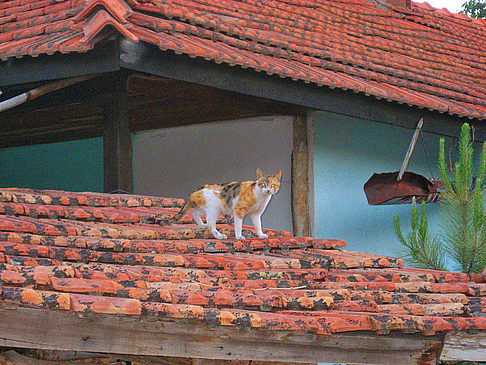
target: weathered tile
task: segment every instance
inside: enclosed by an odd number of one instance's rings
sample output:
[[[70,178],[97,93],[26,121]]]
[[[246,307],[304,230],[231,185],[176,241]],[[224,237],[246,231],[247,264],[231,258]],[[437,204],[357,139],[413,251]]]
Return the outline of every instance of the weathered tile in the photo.
[[[233,327],[243,329],[257,328],[269,331],[304,331],[321,335],[354,331],[372,331],[384,335],[394,331],[431,335],[441,331],[472,330],[485,330],[486,286],[480,279],[462,274],[405,268],[399,259],[342,250],[343,241],[288,237],[288,233],[274,231],[270,238],[262,240],[251,238],[244,241],[229,239],[220,241],[204,236],[189,219],[173,227],[164,227],[148,223],[140,217],[149,217],[152,211],[163,212],[168,201],[127,196],[120,197],[101,194],[0,189],[0,299],[12,304],[73,311],[84,317],[99,313],[126,316],[154,316],[174,321],[196,321],[203,325]],[[228,231],[232,229],[224,219],[219,224]]]

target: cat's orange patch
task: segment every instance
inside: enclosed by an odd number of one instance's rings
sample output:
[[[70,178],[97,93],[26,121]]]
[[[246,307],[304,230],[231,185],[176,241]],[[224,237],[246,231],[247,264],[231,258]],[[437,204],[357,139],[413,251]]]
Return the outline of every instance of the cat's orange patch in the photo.
[[[268,178],[269,186],[271,186],[273,188],[278,190],[280,187],[280,178],[276,178],[275,175]]]
[[[243,182],[241,185],[241,189],[238,201],[234,208],[234,212],[239,218],[243,218],[251,209],[256,203],[256,199],[254,193],[254,187],[252,186],[253,182]]]
[[[197,190],[199,191],[194,192],[190,195],[190,199],[194,204],[196,207],[200,207],[206,205],[206,200],[204,196],[204,194],[202,190]]]
[[[205,185],[204,188],[212,190],[217,192],[221,191],[222,187],[221,185],[216,184],[212,184],[210,185]]]

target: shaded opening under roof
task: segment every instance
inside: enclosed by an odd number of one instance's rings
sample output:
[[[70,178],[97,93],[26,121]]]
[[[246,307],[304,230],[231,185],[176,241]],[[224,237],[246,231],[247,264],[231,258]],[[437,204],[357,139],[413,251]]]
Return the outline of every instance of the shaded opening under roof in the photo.
[[[42,96],[37,99],[14,108],[0,113],[0,122],[3,126],[0,136],[0,148],[33,144],[55,142],[96,137],[102,136],[105,126],[104,111],[106,96],[121,91],[128,103],[129,127],[131,132],[184,125],[274,115],[304,115],[305,111],[304,107],[204,86],[176,80],[144,75],[125,71],[108,73],[92,79]],[[1,99],[4,100],[46,83],[38,83],[26,85],[17,85],[2,89]]]

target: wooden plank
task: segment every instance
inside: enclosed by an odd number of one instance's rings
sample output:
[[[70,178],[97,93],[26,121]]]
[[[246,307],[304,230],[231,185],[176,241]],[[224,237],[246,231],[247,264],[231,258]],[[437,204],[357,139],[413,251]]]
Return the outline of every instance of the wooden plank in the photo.
[[[293,124],[293,142],[292,161],[291,192],[291,200],[293,227],[293,232],[294,236],[310,236],[309,194],[309,165],[307,133],[307,117],[295,117]]]
[[[21,307],[3,302],[0,308],[0,346],[30,348],[49,350],[80,351],[141,356],[162,356],[204,359],[271,361],[303,363],[325,362],[375,364],[413,364],[419,362],[423,364],[434,364],[437,351],[442,343],[440,337],[402,334],[377,335],[373,333],[345,333],[324,337],[312,333],[253,329],[248,330],[222,326],[206,326],[196,323],[167,321],[160,317],[122,316],[94,314],[86,317],[67,311]]]
[[[4,101],[0,102],[0,112],[13,108],[28,101],[32,100],[38,97],[72,85],[78,83],[85,81],[96,76],[97,75],[85,75],[74,78],[59,80],[59,81],[49,84],[44,85],[26,92]]]
[[[442,351],[440,355],[440,361],[486,361],[486,333],[469,334],[465,332],[461,332],[456,334],[448,333],[446,334]]]
[[[403,177],[403,175],[407,167],[409,162],[416,143],[423,125],[423,118],[421,118],[418,123],[414,133],[408,149],[401,167],[398,174],[397,181],[401,181]]]
[[[267,362],[247,360],[226,360],[204,359],[197,359],[177,357],[134,356],[128,355],[116,355],[112,356],[104,354],[92,354],[91,356],[65,357],[63,352],[53,351],[49,357],[42,356],[44,355],[35,350],[30,350],[26,353],[21,354],[14,350],[3,351],[0,354],[0,364],[5,365],[60,365],[64,364],[68,365],[77,364],[117,364],[121,361],[130,362],[138,364],[157,365],[284,365],[299,365],[296,363],[280,362],[272,361]],[[304,365],[315,365],[308,363]]]
[[[108,96],[104,109],[105,127],[103,135],[104,163],[104,191],[108,193],[119,192],[128,193],[132,193],[132,150],[128,116],[128,103],[123,93],[117,92]]]

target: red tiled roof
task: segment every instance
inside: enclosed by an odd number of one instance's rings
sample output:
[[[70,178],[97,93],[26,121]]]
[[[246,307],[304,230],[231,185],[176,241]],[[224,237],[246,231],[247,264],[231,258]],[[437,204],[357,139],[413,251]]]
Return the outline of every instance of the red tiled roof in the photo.
[[[157,45],[160,49],[254,70],[315,84],[362,93],[386,100],[471,118],[486,119],[486,25],[484,19],[471,19],[466,16],[432,8],[426,3],[412,3],[410,10],[397,7],[383,9],[368,0],[280,0],[264,3],[251,0],[234,2],[176,0],[172,1],[122,0],[14,0],[0,2],[0,59],[30,55],[89,51],[102,38],[108,36],[104,29],[113,29],[133,41],[139,40]]]
[[[473,330],[486,331],[486,275],[473,275],[406,268],[400,259],[343,250],[344,241],[293,237],[284,232],[269,231],[269,239],[215,240],[185,217],[181,224],[166,226],[148,223],[147,218],[156,214],[171,215],[178,210],[181,200],[138,196],[13,189],[0,189],[0,304],[9,309],[8,304],[39,307],[47,310],[111,314],[149,318],[153,315],[174,322],[190,320],[203,326],[226,326],[236,328],[296,331],[325,335],[346,332],[371,331],[381,335],[393,332],[432,335],[438,332]],[[234,237],[232,227],[226,218],[220,221],[219,228]],[[244,234],[254,237],[251,229],[246,226]]]

